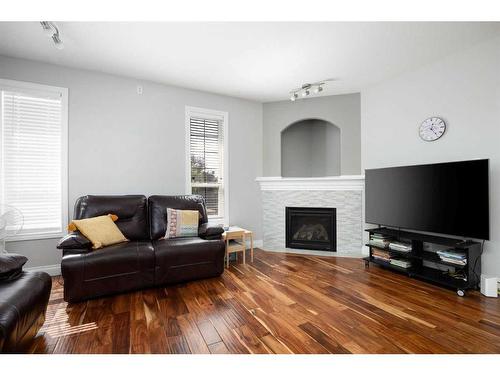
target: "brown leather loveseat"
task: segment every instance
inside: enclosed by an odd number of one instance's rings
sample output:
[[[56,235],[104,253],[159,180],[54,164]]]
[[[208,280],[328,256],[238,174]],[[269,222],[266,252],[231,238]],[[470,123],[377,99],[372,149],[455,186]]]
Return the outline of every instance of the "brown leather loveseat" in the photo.
[[[225,252],[224,243],[221,239],[223,228],[209,225],[204,198],[197,195],[173,196],[151,196],[147,198],[141,195],[109,196],[96,196],[88,195],[79,198],[75,203],[74,218],[79,219],[108,214],[118,215],[117,225],[129,242],[122,243],[92,251],[90,242],[78,232],[70,233],[59,241],[58,248],[63,250],[61,268],[64,281],[64,299],[69,302],[73,302],[131,290],[218,276],[223,273]],[[196,210],[200,211],[200,217],[198,237],[163,239],[167,225],[167,208]]]

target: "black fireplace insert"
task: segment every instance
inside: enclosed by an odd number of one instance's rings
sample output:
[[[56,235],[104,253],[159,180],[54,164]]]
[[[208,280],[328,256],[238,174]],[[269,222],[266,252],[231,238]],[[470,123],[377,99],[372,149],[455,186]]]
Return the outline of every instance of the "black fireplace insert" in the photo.
[[[286,247],[291,248],[332,251],[336,251],[336,208],[290,207],[286,207]]]

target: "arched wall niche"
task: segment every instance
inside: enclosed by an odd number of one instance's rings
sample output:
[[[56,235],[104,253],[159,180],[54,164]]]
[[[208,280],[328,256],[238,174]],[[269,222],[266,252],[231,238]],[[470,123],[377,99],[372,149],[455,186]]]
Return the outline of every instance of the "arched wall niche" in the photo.
[[[321,119],[309,118],[292,123],[281,131],[281,173],[282,177],[316,177],[339,176],[341,171],[341,136],[339,127],[330,122]]]

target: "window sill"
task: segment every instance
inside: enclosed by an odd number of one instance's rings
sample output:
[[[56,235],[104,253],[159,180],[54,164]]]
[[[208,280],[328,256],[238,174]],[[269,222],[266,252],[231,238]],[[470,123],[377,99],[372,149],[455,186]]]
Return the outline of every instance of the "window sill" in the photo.
[[[209,217],[208,219],[208,223],[214,225],[225,225],[225,222],[224,217]]]
[[[49,233],[27,234],[19,234],[13,237],[6,240],[6,242],[31,241],[33,240],[54,239],[58,239],[62,237],[68,233],[64,232],[51,232]]]

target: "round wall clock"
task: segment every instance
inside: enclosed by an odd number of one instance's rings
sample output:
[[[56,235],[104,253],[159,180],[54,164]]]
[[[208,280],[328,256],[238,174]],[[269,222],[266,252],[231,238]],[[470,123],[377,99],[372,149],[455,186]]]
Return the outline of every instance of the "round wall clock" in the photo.
[[[437,117],[430,117],[422,122],[419,128],[419,134],[422,140],[430,142],[430,141],[434,141],[438,139],[445,133],[446,127],[446,123],[441,118]]]

